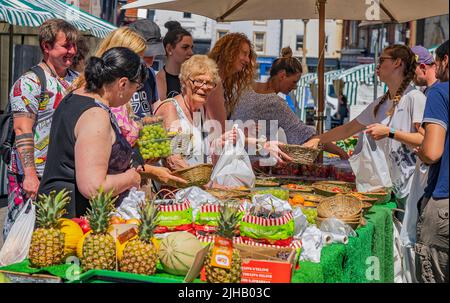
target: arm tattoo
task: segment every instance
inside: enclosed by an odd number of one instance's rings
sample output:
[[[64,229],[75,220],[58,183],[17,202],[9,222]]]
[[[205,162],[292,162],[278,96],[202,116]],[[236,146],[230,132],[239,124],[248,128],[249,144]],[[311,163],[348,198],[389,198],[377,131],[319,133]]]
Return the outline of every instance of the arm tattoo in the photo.
[[[26,133],[16,136],[16,142],[17,142],[23,139],[30,139],[34,140],[34,137],[32,133]]]
[[[34,148],[23,148],[23,149],[19,151],[19,153],[23,168],[35,167],[34,158]]]
[[[13,114],[13,118],[28,118],[34,120],[36,119],[36,115],[34,113],[24,112],[14,112]]]
[[[35,167],[34,156],[34,137],[32,133],[23,133],[25,134],[18,135],[16,138],[15,145],[18,150],[20,159],[24,168],[33,167]]]

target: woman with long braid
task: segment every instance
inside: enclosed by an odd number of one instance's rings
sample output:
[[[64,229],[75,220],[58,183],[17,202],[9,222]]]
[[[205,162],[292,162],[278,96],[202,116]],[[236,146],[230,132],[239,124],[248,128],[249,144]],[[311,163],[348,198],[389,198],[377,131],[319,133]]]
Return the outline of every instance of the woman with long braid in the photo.
[[[307,142],[305,146],[316,146],[320,143],[326,143],[347,138],[355,134],[363,131],[377,141],[377,144],[385,154],[388,164],[393,185],[393,191],[396,197],[399,208],[404,208],[411,186],[412,177],[414,173],[416,164],[416,156],[413,150],[422,143],[423,136],[419,131],[423,116],[426,98],[424,94],[411,85],[417,64],[416,56],[409,48],[403,45],[392,45],[384,49],[380,57],[376,72],[382,82],[386,83],[388,90],[386,94],[376,100],[365,109],[357,118],[346,124],[314,138]]]

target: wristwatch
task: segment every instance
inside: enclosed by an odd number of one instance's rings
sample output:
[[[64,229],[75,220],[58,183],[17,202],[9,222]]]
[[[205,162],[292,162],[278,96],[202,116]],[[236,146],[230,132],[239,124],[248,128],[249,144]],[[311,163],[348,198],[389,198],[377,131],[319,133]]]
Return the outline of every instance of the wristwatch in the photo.
[[[389,133],[388,137],[392,139],[394,139],[395,134],[395,130],[392,126],[389,131]]]

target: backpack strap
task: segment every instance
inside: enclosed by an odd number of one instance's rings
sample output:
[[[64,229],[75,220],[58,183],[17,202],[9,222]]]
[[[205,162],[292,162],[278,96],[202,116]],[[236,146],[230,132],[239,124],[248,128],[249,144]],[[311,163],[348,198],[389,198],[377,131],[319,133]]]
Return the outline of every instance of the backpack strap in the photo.
[[[43,102],[45,98],[45,94],[47,86],[46,77],[45,73],[43,69],[40,65],[37,65],[30,68],[31,73],[32,72],[35,73],[38,78],[40,83],[41,89],[40,99],[39,102]]]

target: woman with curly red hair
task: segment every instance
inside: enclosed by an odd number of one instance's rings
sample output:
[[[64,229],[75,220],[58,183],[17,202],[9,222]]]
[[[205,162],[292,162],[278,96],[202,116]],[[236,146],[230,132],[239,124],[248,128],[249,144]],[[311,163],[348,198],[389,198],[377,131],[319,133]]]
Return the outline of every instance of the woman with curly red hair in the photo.
[[[256,65],[256,54],[250,41],[245,34],[239,33],[229,33],[218,40],[209,54],[210,58],[216,61],[222,81],[210,95],[206,108],[209,119],[218,120],[221,124],[223,132],[225,128],[225,120],[230,117],[234,110],[242,92],[252,84]]]

